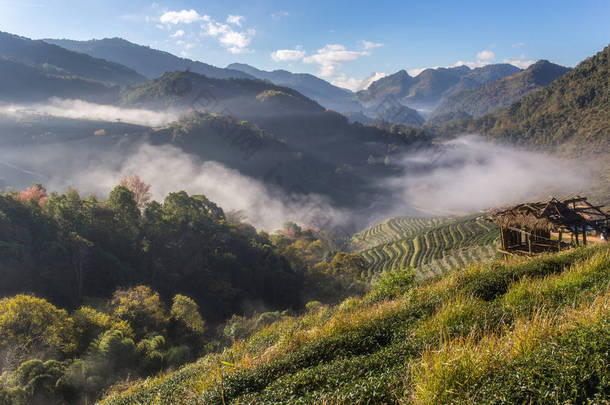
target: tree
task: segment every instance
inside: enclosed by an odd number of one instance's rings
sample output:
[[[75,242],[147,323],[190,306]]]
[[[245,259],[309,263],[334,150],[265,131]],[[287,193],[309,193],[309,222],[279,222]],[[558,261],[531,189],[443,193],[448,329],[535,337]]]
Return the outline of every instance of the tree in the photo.
[[[161,300],[158,293],[154,292],[150,287],[140,285],[126,290],[117,290],[114,294],[110,302],[110,307],[114,317],[122,320],[126,320],[132,326],[137,337],[142,338],[150,333],[164,331],[169,320]]]
[[[204,332],[205,328],[205,324],[199,312],[199,307],[195,301],[188,297],[183,295],[178,294],[174,296],[171,311],[172,318],[182,323],[186,328],[192,332],[200,334]]]
[[[33,351],[70,353],[76,350],[76,333],[73,321],[65,310],[59,309],[44,299],[27,295],[18,295],[11,298],[4,298],[0,300],[0,349],[13,351],[20,355],[25,355]]]
[[[47,202],[48,198],[46,190],[41,184],[36,183],[29,187],[25,190],[19,192],[15,197],[18,200],[22,202],[33,202],[40,205],[43,205]]]
[[[142,210],[148,205],[152,197],[150,192],[151,185],[144,183],[138,175],[134,173],[134,175],[122,177],[119,184],[125,187],[131,191],[134,195],[134,199],[139,209]]]

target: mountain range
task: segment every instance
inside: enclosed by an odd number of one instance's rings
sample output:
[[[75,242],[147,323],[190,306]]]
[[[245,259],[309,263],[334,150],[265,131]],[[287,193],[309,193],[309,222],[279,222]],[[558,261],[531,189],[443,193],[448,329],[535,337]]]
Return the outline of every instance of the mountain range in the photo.
[[[430,117],[437,120],[447,117],[466,114],[475,117],[489,113],[507,106],[533,90],[547,85],[572,69],[551,63],[545,60],[540,60],[526,69],[487,83],[460,91],[455,91],[450,95],[443,99]]]
[[[64,39],[44,39],[45,42],[63,47],[72,51],[78,52],[124,65],[144,75],[149,79],[157,78],[167,72],[180,71],[190,71],[208,76],[212,78],[248,78],[253,79],[254,77],[238,70],[220,68],[202,62],[176,56],[170,53],[135,44],[120,38],[106,38],[99,40],[79,41]]]
[[[227,68],[242,71],[257,78],[268,81],[281,86],[289,87],[316,101],[326,108],[341,112],[361,111],[361,107],[354,94],[350,91],[333,85],[328,82],[310,74],[302,73],[292,73],[285,70],[263,71],[246,64],[233,63],[227,66]]]
[[[450,68],[426,69],[413,78],[406,71],[402,70],[373,82],[368,88],[357,93],[359,100],[368,108],[374,108],[390,96],[408,107],[429,111],[433,110],[442,98],[458,91],[494,81],[519,71],[521,69],[509,64],[494,64],[472,69],[464,65]]]
[[[73,51],[39,40],[33,40],[0,31],[0,55],[4,56],[38,69],[46,73],[59,76],[77,76],[106,83],[122,85],[145,81],[146,78],[134,70],[120,64]]]

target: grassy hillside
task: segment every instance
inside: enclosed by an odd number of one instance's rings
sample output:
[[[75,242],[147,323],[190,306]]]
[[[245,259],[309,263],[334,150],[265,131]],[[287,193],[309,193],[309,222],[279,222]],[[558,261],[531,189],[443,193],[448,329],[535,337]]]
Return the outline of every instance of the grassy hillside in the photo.
[[[458,92],[443,100],[431,115],[433,120],[442,121],[444,117],[453,116],[457,114],[467,114],[474,117],[480,116],[508,106],[528,93],[543,86],[550,84],[555,79],[569,71],[571,69],[541,60],[524,70],[480,86]]]
[[[602,403],[610,394],[610,368],[607,355],[610,348],[610,246],[604,245],[533,258],[466,267],[443,278],[413,286],[405,274],[386,275],[364,298],[351,298],[334,307],[309,305],[309,312],[299,317],[286,317],[235,343],[222,353],[210,355],[173,373],[122,386],[126,391],[108,394],[102,404],[247,403],[338,404],[342,403],[361,404],[394,403],[405,404],[488,403],[502,404],[525,403]]]
[[[491,258],[495,253],[495,247],[491,244],[499,237],[496,227],[474,216],[449,220],[435,219],[412,219],[401,217],[391,219],[381,224],[368,229],[356,235],[352,240],[353,246],[369,246],[376,241],[385,241],[375,246],[364,249],[359,254],[366,260],[370,273],[379,273],[383,271],[393,271],[411,267],[416,269],[416,277],[421,278],[440,274],[452,268],[462,266],[467,263]]]

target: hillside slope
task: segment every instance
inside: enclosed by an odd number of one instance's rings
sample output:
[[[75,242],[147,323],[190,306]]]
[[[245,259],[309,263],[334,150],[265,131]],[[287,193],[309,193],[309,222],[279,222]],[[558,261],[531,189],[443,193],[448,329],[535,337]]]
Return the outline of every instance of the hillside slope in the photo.
[[[132,43],[121,38],[106,38],[99,40],[79,41],[64,39],[45,39],[45,42],[78,52],[119,63],[141,73],[151,80],[169,72],[187,70],[214,78],[252,78],[254,77],[237,70],[220,68],[202,62],[176,56],[172,54],[145,46]]]
[[[453,116],[457,114],[466,114],[477,117],[505,107],[532,91],[549,84],[554,80],[569,71],[570,69],[549,62],[545,60],[541,60],[524,70],[480,86],[457,92],[444,99],[432,113],[431,119],[440,119],[444,116]]]
[[[286,317],[233,344],[230,349],[206,357],[173,373],[126,387],[126,392],[109,394],[101,403],[106,405],[141,404],[203,403],[250,404],[275,403],[311,404],[318,403],[398,404],[495,403],[503,404],[522,403],[564,402],[594,403],[610,395],[608,352],[610,344],[610,248],[606,245],[534,258],[493,263],[465,268],[444,278],[413,287],[407,275],[403,273],[386,274],[364,298],[351,298],[334,307],[311,306],[306,314],[296,317]]]
[[[415,274],[418,279],[441,274],[453,268],[462,266],[467,263],[487,260],[495,254],[494,242],[498,236],[497,228],[474,215],[460,218],[436,218],[424,219],[404,217],[397,217],[389,219],[357,234],[352,239],[352,246],[366,261],[370,274],[378,274],[384,271],[394,271],[410,267],[415,269]]]
[[[38,68],[48,73],[64,76],[77,76],[102,82],[121,85],[146,81],[146,78],[135,71],[123,65],[65,49],[59,46],[50,44],[40,40],[33,40],[0,31],[0,54],[11,58],[15,60]]]

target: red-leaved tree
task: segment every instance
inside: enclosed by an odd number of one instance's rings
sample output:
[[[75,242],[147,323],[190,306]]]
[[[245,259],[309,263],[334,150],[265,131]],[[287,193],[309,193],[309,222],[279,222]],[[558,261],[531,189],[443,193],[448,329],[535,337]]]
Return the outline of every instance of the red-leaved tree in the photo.
[[[42,205],[48,201],[47,191],[42,185],[38,184],[34,184],[25,190],[19,192],[15,197],[18,200],[22,202],[29,202],[31,201]]]

